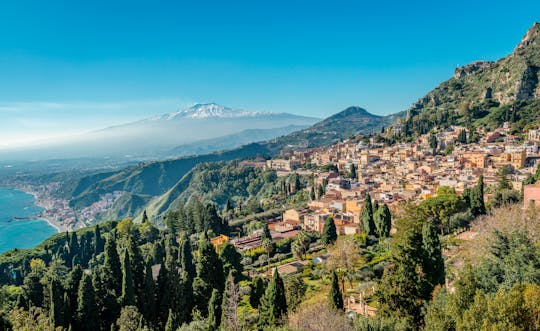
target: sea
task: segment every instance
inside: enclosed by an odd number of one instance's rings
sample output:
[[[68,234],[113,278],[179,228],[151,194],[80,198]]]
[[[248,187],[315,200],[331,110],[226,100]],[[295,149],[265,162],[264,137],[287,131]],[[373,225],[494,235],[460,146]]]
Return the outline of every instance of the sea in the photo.
[[[35,205],[35,199],[33,195],[14,189],[0,188],[0,253],[16,248],[32,248],[57,232],[56,228],[48,224],[46,220],[38,219],[38,215],[43,211],[43,208]]]

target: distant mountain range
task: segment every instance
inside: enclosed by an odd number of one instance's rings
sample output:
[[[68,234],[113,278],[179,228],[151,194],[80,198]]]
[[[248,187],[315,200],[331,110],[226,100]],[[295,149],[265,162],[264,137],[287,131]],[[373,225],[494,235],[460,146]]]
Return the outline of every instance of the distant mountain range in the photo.
[[[186,109],[130,123],[110,127],[75,137],[68,142],[45,144],[36,148],[13,151],[0,155],[0,159],[50,159],[115,156],[122,155],[130,158],[149,159],[161,159],[167,156],[171,157],[170,151],[178,151],[180,155],[188,155],[199,140],[205,146],[200,152],[209,152],[224,148],[230,148],[240,146],[231,143],[231,135],[243,133],[241,143],[245,144],[263,139],[269,139],[288,133],[292,130],[307,127],[320,119],[286,113],[277,113],[236,109],[226,107],[212,103],[207,104],[198,104]],[[221,140],[228,143],[218,144],[214,149],[209,144],[208,139]],[[184,145],[187,150],[182,152],[180,145]],[[264,134],[255,130],[266,130]]]

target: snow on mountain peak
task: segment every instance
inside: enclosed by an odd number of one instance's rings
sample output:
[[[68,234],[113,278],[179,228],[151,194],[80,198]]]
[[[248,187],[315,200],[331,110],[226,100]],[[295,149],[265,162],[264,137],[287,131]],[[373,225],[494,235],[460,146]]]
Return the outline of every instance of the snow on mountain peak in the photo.
[[[271,114],[270,112],[248,111],[249,110],[234,109],[227,107],[222,106],[214,103],[210,103],[206,104],[197,104],[189,108],[165,115],[166,120],[170,120],[180,118],[197,118],[201,119],[206,118],[225,118],[248,117],[255,117],[255,116]]]

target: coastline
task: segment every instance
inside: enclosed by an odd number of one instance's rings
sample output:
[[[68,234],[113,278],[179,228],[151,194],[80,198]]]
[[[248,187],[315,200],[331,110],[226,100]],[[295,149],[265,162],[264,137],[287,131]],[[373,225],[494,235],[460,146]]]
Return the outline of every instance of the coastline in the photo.
[[[52,219],[47,217],[44,215],[48,210],[44,203],[40,200],[38,195],[34,192],[28,192],[22,191],[33,196],[34,198],[34,205],[39,206],[37,207],[43,208],[43,210],[37,217],[42,220],[46,222],[52,227],[56,229],[57,233],[73,231],[71,229],[61,222]]]

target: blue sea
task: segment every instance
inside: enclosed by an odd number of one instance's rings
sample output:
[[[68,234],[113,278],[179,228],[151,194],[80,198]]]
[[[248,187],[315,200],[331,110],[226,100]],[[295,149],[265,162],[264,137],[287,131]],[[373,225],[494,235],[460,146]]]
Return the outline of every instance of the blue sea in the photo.
[[[22,191],[11,189],[0,188],[0,253],[16,248],[32,248],[41,242],[57,232],[55,228],[49,225],[45,220],[37,219],[33,219],[43,210],[41,207],[34,205],[35,201],[33,196]]]

